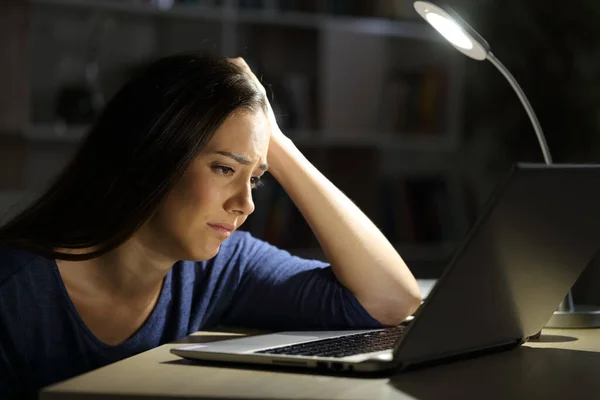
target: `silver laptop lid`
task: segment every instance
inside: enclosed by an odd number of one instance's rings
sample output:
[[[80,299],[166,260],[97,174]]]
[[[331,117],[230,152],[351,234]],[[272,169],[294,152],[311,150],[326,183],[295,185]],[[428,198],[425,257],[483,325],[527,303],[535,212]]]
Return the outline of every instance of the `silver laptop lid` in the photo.
[[[600,247],[600,165],[554,165],[518,164],[490,198],[484,212],[469,232],[462,247],[457,251],[438,283],[429,295],[405,335],[395,349],[395,360],[401,363],[420,362],[483,349],[521,340],[538,332],[546,323]]]

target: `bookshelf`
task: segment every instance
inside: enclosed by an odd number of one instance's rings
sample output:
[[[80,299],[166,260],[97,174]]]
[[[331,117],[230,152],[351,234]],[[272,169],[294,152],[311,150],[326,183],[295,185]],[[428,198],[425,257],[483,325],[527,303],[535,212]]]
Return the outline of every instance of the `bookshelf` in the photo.
[[[373,219],[407,259],[430,262],[447,260],[469,224],[464,218],[464,189],[457,166],[461,141],[461,118],[464,77],[463,59],[416,15],[409,0],[385,1],[195,0],[30,0],[33,13],[32,44],[34,110],[31,125],[24,135],[31,142],[54,142],[74,147],[87,130],[85,121],[57,121],[53,114],[54,100],[59,79],[48,80],[37,64],[60,65],[62,55],[74,51],[62,47],[57,38],[41,35],[42,28],[71,26],[73,36],[93,19],[111,22],[112,32],[103,36],[98,63],[107,98],[124,69],[164,54],[209,47],[226,56],[243,56],[258,75],[271,84],[274,108],[283,130],[314,163]],[[303,220],[276,182],[270,182],[256,194],[257,211],[249,218],[246,228],[255,234],[299,255],[322,257]]]

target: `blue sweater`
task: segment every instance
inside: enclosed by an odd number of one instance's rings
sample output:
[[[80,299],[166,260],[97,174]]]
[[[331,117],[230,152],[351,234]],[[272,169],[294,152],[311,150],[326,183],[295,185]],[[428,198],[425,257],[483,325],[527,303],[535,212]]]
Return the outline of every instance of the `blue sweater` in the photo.
[[[115,346],[108,345],[99,340],[84,324],[69,297],[55,262],[28,252],[0,246],[0,399],[33,394],[42,387],[83,373],[178,339],[191,333],[218,325],[239,326],[281,330],[357,328],[380,327],[379,323],[368,314],[352,294],[337,281],[329,266],[319,261],[301,259],[255,238],[244,232],[236,232],[223,243],[217,256],[205,262],[179,261],[168,273],[154,309],[139,330],[123,343]]]

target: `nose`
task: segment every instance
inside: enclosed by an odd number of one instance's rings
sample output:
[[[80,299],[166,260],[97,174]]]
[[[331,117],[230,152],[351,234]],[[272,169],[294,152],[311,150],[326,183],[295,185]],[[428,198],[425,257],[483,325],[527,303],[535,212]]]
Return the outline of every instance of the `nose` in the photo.
[[[252,196],[252,189],[250,184],[246,184],[241,187],[231,198],[229,198],[225,205],[226,210],[231,213],[248,216],[255,210],[255,207]]]

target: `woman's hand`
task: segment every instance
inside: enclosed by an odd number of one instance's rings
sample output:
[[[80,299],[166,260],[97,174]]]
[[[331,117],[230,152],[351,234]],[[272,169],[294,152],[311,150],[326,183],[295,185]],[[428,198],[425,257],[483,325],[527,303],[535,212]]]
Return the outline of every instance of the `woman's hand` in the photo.
[[[266,95],[266,90],[262,84],[251,70],[247,63],[245,61],[242,57],[235,57],[237,58],[232,58],[228,59],[229,61],[239,67],[245,72],[246,72],[253,81],[257,86],[262,93]]]
[[[266,90],[264,86],[252,71],[248,65],[242,57],[235,57],[228,60],[242,69],[251,79],[256,85],[259,90],[264,94],[267,107],[267,116],[270,124],[271,130],[271,141],[285,139],[284,135],[279,128],[271,105],[268,99]],[[269,150],[271,151],[271,147]]]

